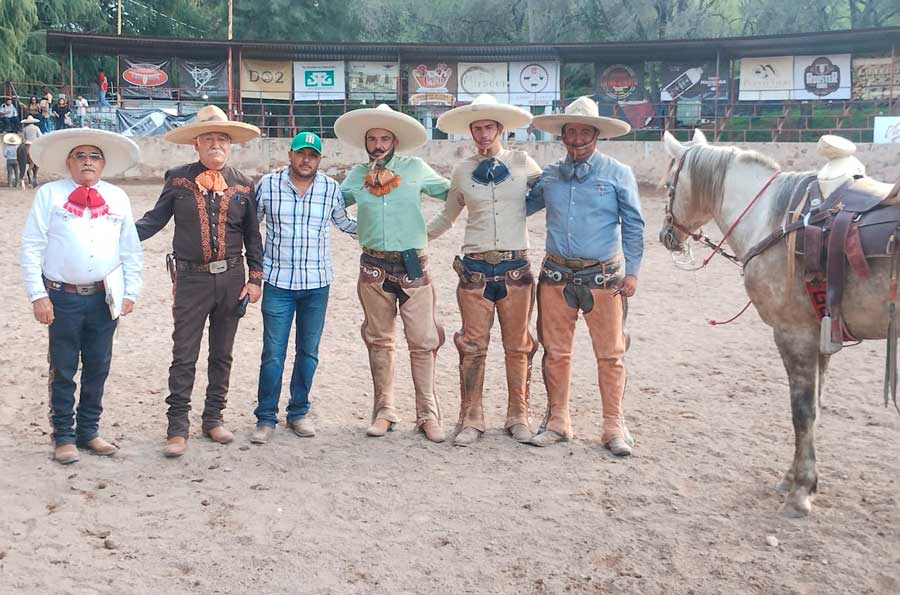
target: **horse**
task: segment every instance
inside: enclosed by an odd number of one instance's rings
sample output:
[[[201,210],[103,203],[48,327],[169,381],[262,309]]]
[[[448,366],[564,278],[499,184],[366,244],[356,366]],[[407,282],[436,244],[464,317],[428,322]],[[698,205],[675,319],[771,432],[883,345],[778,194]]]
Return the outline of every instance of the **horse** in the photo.
[[[791,198],[813,172],[783,172],[775,161],[759,153],[734,147],[716,147],[708,144],[704,135],[697,129],[690,143],[683,144],[666,131],[663,142],[671,161],[666,174],[669,197],[667,215],[660,233],[660,240],[670,252],[685,254],[685,240],[698,237],[701,226],[714,219],[735,257],[742,263],[753,248],[781,227]],[[802,517],[810,513],[818,485],[815,443],[815,423],[830,355],[820,353],[820,323],[806,290],[803,267],[789,266],[786,241],[779,241],[746,262],[743,271],[745,289],[760,317],[773,331],[774,339],[788,376],[795,445],[793,460],[776,489],[785,495],[782,512],[789,517]],[[869,278],[860,278],[852,269],[847,276],[842,309],[845,325],[858,340],[886,339],[888,335],[891,268],[891,258],[869,259]]]

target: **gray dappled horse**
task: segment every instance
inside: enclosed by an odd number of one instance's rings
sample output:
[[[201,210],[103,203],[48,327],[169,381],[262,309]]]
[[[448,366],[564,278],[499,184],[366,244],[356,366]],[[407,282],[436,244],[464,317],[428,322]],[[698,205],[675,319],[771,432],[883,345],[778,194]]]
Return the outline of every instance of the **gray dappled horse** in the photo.
[[[726,242],[741,262],[748,251],[781,226],[791,196],[809,173],[783,172],[766,184],[781,169],[774,161],[756,152],[732,147],[715,147],[708,145],[703,134],[696,131],[692,143],[682,144],[666,131],[664,138],[665,149],[672,159],[666,183],[676,189],[670,193],[669,213],[659,238],[671,252],[683,251],[688,234],[713,219],[724,235],[737,221]],[[783,512],[791,517],[808,515],[817,487],[817,478],[814,429],[821,387],[829,356],[820,354],[820,323],[811,305],[804,283],[803,266],[795,267],[793,276],[788,280],[787,248],[784,241],[779,241],[746,264],[743,277],[746,291],[763,321],[773,329],[774,338],[788,375],[795,440],[794,459],[777,488],[786,495]],[[888,309],[889,300],[890,258],[876,258],[869,261],[870,277],[864,280],[849,270],[843,297],[843,314],[846,325],[857,339],[886,339],[889,324]],[[739,217],[758,193],[760,198],[743,216]]]

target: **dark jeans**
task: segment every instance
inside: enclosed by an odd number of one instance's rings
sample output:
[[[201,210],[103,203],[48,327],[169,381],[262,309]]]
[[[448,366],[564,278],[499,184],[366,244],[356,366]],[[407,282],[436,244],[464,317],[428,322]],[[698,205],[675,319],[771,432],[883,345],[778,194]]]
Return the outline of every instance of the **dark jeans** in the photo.
[[[475,272],[483,274],[486,278],[501,277],[508,272],[522,267],[529,263],[527,259],[519,259],[501,262],[495,265],[489,263],[485,261],[464,257],[463,262],[466,269],[471,272]],[[505,281],[488,281],[485,286],[483,296],[490,301],[496,302],[506,297],[507,290]]]
[[[84,296],[50,289],[49,296],[54,308],[54,321],[49,327],[49,361],[50,419],[53,431],[52,436],[55,445],[87,443],[98,435],[99,420],[102,412],[102,398],[112,356],[112,341],[117,322],[111,319],[103,291],[91,296]],[[75,414],[75,376],[81,359],[80,394]]]
[[[238,297],[245,283],[245,274],[242,265],[218,274],[178,271],[174,303],[173,360],[169,370],[168,423],[167,437],[179,436],[187,438],[189,431],[189,412],[191,408],[191,398],[204,328],[209,318],[208,382],[202,420],[202,431],[208,431],[223,424],[222,412],[225,408],[232,362],[232,352],[239,319],[235,315],[238,304]]]
[[[18,186],[19,180],[19,165],[17,160],[6,159],[6,165],[8,186],[12,188]]]
[[[19,125],[19,121],[17,117],[4,117],[0,119],[2,122],[3,132],[18,132]]]
[[[310,409],[309,395],[318,362],[318,349],[324,325],[329,294],[329,286],[307,290],[287,290],[265,283],[262,301],[262,311],[264,323],[264,339],[258,388],[258,405],[255,411],[259,424],[276,426],[284,366],[292,322],[296,314],[295,355],[290,386],[290,398],[287,408],[287,421],[291,422],[306,415]]]

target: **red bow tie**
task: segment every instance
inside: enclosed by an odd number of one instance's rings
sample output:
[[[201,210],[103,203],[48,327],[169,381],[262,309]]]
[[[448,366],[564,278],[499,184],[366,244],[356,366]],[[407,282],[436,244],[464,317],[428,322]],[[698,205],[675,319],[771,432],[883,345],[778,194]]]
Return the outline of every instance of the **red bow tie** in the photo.
[[[86,208],[90,210],[91,218],[99,217],[108,214],[109,209],[103,198],[95,188],[84,186],[79,186],[71,192],[63,207],[68,211],[78,216],[82,216]]]

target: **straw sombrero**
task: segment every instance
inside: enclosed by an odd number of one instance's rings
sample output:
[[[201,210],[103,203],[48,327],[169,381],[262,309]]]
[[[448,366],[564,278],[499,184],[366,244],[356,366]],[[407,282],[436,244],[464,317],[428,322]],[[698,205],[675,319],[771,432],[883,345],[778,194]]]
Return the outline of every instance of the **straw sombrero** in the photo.
[[[525,127],[531,123],[532,115],[525,110],[511,105],[498,103],[494,95],[482,94],[475,98],[473,102],[467,105],[451,109],[440,116],[437,121],[437,127],[448,134],[463,135],[471,134],[469,127],[472,122],[480,120],[493,120],[502,125],[505,130],[511,130]]]
[[[15,133],[7,133],[3,135],[2,140],[3,144],[11,145],[16,146],[22,144],[22,137]]]
[[[857,146],[850,140],[834,135],[822,135],[817,144],[817,153],[829,161],[816,173],[819,180],[831,180],[851,176],[861,176],[866,174],[866,168],[854,155]]]
[[[38,119],[34,118],[34,116],[30,114],[29,115],[26,119],[22,120],[21,121],[22,124],[36,124],[40,122]]]
[[[118,175],[137,163],[140,159],[140,149],[133,140],[116,133],[98,129],[82,128],[71,128],[57,131],[43,135],[31,144],[30,154],[34,162],[43,170],[65,176],[70,176],[65,160],[73,148],[83,145],[97,146],[104,155],[105,161],[103,172],[104,177]]]
[[[617,119],[600,116],[597,103],[590,98],[585,96],[577,99],[567,106],[563,114],[544,115],[534,116],[533,125],[540,130],[556,135],[561,135],[563,125],[577,123],[592,126],[598,130],[600,138],[613,138],[627,134],[632,129],[628,123]]]
[[[197,112],[194,122],[170,130],[164,136],[165,140],[177,144],[192,144],[195,138],[205,133],[216,132],[227,134],[231,139],[232,144],[242,144],[260,136],[260,130],[255,126],[241,122],[230,121],[222,109],[213,105],[206,105]]]
[[[397,150],[401,152],[411,151],[427,143],[427,131],[417,120],[405,114],[395,111],[384,103],[375,108],[367,108],[354,110],[344,114],[337,119],[334,125],[335,134],[342,142],[359,149],[366,150],[365,137],[367,131],[376,128],[381,128],[391,131],[398,140]]]

